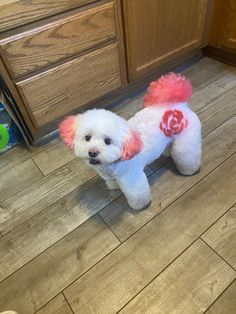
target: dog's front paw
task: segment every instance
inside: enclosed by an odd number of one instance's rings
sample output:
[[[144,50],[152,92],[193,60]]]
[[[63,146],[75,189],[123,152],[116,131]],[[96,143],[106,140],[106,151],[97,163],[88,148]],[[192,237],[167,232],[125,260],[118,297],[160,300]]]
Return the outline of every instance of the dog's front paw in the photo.
[[[115,180],[107,180],[106,182],[108,190],[112,190],[110,191],[115,190],[121,189],[120,188],[118,184]]]
[[[149,199],[141,200],[140,199],[136,201],[134,200],[128,200],[128,203],[131,209],[138,211],[141,211],[145,209],[150,206],[151,202],[151,201],[150,197]]]

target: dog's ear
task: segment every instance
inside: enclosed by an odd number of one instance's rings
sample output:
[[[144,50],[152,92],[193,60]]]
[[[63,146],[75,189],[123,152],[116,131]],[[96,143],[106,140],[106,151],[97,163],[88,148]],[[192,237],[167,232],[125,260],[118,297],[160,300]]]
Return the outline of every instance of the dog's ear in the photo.
[[[68,116],[60,123],[59,128],[59,133],[61,137],[67,146],[72,149],[74,145],[74,141],[76,133],[76,128],[78,124],[78,116]]]
[[[122,145],[121,160],[128,160],[132,158],[142,150],[143,144],[140,135],[137,131],[133,130],[131,130],[128,135],[127,135],[123,141]]]

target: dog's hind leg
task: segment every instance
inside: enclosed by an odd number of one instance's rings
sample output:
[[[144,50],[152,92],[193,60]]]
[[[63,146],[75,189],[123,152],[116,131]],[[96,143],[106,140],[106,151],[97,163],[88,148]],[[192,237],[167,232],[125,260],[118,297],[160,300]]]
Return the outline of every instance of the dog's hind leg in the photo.
[[[108,190],[116,190],[120,189],[120,188],[116,180],[112,180],[108,179],[107,181],[106,179],[106,183]]]
[[[170,144],[168,145],[167,145],[162,154],[163,156],[167,158],[171,156],[171,144]]]
[[[192,124],[189,128],[185,129],[181,134],[176,135],[173,141],[171,149],[171,156],[175,163],[177,168],[181,174],[186,175],[191,175],[195,173],[200,169],[201,161],[201,126],[199,121],[196,115],[194,115],[191,120]]]

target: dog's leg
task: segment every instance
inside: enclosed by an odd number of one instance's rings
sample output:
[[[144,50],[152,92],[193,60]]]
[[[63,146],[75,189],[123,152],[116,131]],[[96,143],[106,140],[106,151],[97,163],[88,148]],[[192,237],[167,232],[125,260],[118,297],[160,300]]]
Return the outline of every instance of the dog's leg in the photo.
[[[201,130],[200,123],[195,123],[195,126],[185,130],[183,133],[177,135],[173,142],[171,150],[171,156],[173,159],[179,172],[184,175],[191,175],[195,173],[200,169],[201,161]]]
[[[110,190],[116,190],[120,189],[120,188],[116,180],[112,180],[108,179],[107,181],[106,179],[107,188]]]
[[[145,208],[149,205],[151,201],[151,197],[150,188],[147,178],[144,172],[142,171],[132,171],[134,172],[129,172],[117,179],[119,185],[122,191],[126,197],[129,205],[132,209],[137,210],[141,210]]]
[[[170,144],[168,145],[167,145],[162,154],[164,157],[169,158],[171,155],[171,144]]]

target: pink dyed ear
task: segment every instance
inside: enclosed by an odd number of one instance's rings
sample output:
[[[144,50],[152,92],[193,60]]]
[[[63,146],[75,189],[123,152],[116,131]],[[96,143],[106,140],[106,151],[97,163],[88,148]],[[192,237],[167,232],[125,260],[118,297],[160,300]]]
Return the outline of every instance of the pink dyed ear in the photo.
[[[130,159],[140,152],[143,146],[143,144],[140,136],[138,132],[133,130],[132,130],[129,136],[125,139],[123,143],[122,150],[121,160],[128,160]]]
[[[75,116],[68,116],[60,123],[59,128],[59,133],[61,137],[67,146],[72,149],[74,144],[74,140],[76,132],[76,127],[77,117]]]

